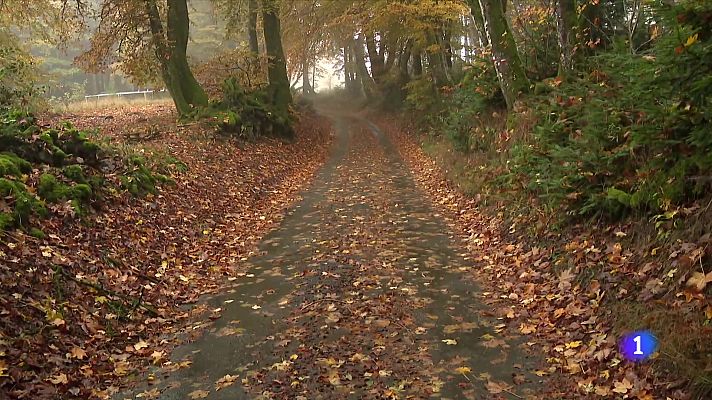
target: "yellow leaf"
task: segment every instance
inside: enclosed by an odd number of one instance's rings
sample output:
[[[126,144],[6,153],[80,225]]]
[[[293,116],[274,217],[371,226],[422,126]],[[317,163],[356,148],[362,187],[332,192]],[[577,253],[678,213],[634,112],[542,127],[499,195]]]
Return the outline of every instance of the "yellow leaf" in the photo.
[[[147,348],[149,347],[148,343],[142,340],[138,342],[133,346],[136,351],[139,351],[145,348]]]
[[[627,393],[629,390],[633,388],[633,387],[632,383],[625,378],[621,381],[615,381],[614,383],[614,387],[613,392],[623,394]]]
[[[467,366],[463,366],[456,368],[455,371],[460,374],[464,375],[471,372],[471,369],[468,367]]]
[[[154,364],[159,364],[161,360],[162,360],[164,356],[164,352],[162,351],[154,351],[151,355]]]
[[[456,345],[457,343],[457,341],[453,339],[442,339],[444,340],[440,340],[447,345]]]
[[[568,349],[572,349],[580,347],[582,343],[581,341],[571,341],[573,342],[566,343],[565,346]]]
[[[69,358],[82,359],[86,357],[87,353],[81,348],[74,346],[71,350],[70,355],[69,353]]]
[[[699,272],[693,272],[692,276],[688,280],[686,283],[687,286],[695,289],[698,291],[703,291],[708,283],[712,282],[712,272],[706,274]]]
[[[697,42],[698,42],[699,34],[696,33],[695,35],[689,37],[684,45],[685,47],[689,47],[693,45]]]

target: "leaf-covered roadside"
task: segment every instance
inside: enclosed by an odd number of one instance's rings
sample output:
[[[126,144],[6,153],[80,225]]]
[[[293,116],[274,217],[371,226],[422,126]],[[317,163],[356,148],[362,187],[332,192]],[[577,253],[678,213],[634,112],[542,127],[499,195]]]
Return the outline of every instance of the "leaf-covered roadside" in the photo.
[[[46,238],[38,239],[15,230],[0,246],[0,367],[0,393],[11,398],[106,398],[118,389],[121,381],[149,363],[163,364],[173,343],[157,337],[177,331],[190,314],[179,307],[237,277],[241,261],[249,255],[256,241],[280,221],[283,212],[323,160],[328,142],[328,125],[320,119],[306,115],[298,126],[296,138],[291,144],[269,139],[250,144],[216,136],[203,124],[175,125],[175,118],[165,106],[150,106],[141,108],[105,111],[103,116],[75,115],[67,117],[80,128],[97,127],[118,146],[128,146],[127,141],[143,141],[139,149],[149,160],[180,160],[187,168],[173,177],[175,185],[140,199],[120,194],[104,204],[100,213],[85,215],[83,223],[56,214],[41,223]]]
[[[710,371],[712,304],[709,297],[712,275],[704,266],[710,256],[710,236],[691,226],[687,230],[688,236],[658,246],[638,247],[628,235],[640,235],[640,229],[631,223],[607,226],[581,225],[559,232],[545,229],[545,233],[535,234],[537,222],[526,216],[507,217],[506,203],[493,212],[475,198],[465,196],[447,176],[439,164],[424,153],[413,136],[397,120],[383,122],[420,185],[447,217],[477,262],[471,271],[489,291],[485,300],[509,329],[528,336],[530,345],[547,355],[548,368],[535,373],[549,377],[551,398],[615,398],[650,399],[667,397],[674,399],[707,398],[712,392],[709,383]],[[637,364],[624,361],[616,344],[621,334],[636,329],[651,329],[660,339],[660,350],[649,363]],[[703,220],[709,220],[709,214],[694,214]],[[692,214],[705,210],[694,208],[686,211]],[[665,224],[672,226],[673,221],[660,221],[659,227]]]

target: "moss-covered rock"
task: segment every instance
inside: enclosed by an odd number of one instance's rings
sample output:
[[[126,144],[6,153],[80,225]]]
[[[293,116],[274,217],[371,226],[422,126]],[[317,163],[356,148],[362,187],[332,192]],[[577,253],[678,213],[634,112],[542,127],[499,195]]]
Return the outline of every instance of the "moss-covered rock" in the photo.
[[[64,176],[76,183],[87,183],[87,180],[84,174],[82,165],[74,164],[73,165],[69,165],[63,168],[62,172],[63,172]]]
[[[41,198],[49,202],[57,202],[67,200],[76,200],[81,203],[89,200],[92,195],[92,188],[87,184],[80,183],[72,185],[68,185],[58,181],[54,175],[48,174],[42,174],[40,178],[38,186],[38,193]]]
[[[0,153],[0,176],[19,176],[23,173],[29,173],[31,170],[31,164],[25,160],[19,157],[16,154],[9,152],[5,153]]]
[[[0,178],[0,195],[6,200],[13,210],[11,213],[3,212],[0,223],[2,231],[18,225],[23,225],[30,219],[33,214],[41,217],[46,216],[47,212],[43,202],[39,200],[31,193],[27,189],[24,183],[4,178]]]

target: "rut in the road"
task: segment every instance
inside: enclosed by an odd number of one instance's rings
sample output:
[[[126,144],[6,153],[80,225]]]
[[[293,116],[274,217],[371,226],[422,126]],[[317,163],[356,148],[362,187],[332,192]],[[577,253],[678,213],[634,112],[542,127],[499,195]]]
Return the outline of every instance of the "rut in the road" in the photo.
[[[497,322],[482,316],[486,310],[478,301],[479,291],[464,273],[470,266],[439,216],[416,187],[407,170],[385,137],[374,127],[352,119],[336,119],[337,137],[333,154],[298,207],[285,220],[281,227],[261,244],[262,254],[252,259],[250,272],[229,292],[207,300],[210,306],[223,308],[222,318],[199,340],[176,351],[175,361],[191,358],[192,366],[166,378],[169,388],[161,394],[164,400],[205,396],[210,399],[261,398],[290,399],[473,398],[513,398],[526,395],[527,363],[516,340],[507,340],[497,334]]]

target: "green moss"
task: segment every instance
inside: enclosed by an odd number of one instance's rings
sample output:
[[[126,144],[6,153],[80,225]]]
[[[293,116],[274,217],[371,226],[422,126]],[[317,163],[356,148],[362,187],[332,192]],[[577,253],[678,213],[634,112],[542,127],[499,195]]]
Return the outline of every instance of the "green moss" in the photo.
[[[51,150],[52,154],[52,160],[53,164],[58,165],[60,165],[64,163],[68,156],[66,152],[59,147],[57,146],[53,146]]]
[[[15,224],[15,219],[12,213],[0,212],[0,231],[4,231],[12,228]]]
[[[40,136],[39,138],[48,145],[50,146],[54,146],[54,141],[53,139],[48,132],[43,132]]]
[[[0,176],[10,175],[11,176],[19,176],[23,173],[29,173],[31,170],[31,164],[25,160],[17,156],[16,154],[8,152],[9,153],[0,153]]]
[[[75,165],[70,165],[63,168],[63,172],[64,176],[73,181],[79,183],[86,183],[87,181],[86,177],[84,176],[83,169],[81,165],[73,164]]]
[[[45,216],[47,212],[43,202],[39,201],[35,196],[28,191],[24,183],[10,180],[4,178],[0,178],[0,196],[7,198],[14,208],[12,213],[3,213],[12,216],[12,223],[9,222],[9,217],[2,217],[3,221],[0,224],[5,227],[0,229],[1,231],[9,226],[21,225],[28,221],[31,215]]]
[[[40,197],[48,201],[53,202],[57,201],[59,199],[58,194],[56,189],[58,185],[57,178],[50,174],[44,174],[40,176],[38,187],[38,193]]]
[[[30,236],[34,237],[38,239],[43,239],[47,236],[46,235],[41,229],[32,227],[29,232]]]
[[[56,177],[50,174],[43,174],[40,178],[38,186],[38,193],[40,197],[50,202],[56,202],[66,200],[75,200],[82,202],[89,200],[92,194],[92,188],[87,184],[76,184],[71,186],[62,183],[57,180]]]

